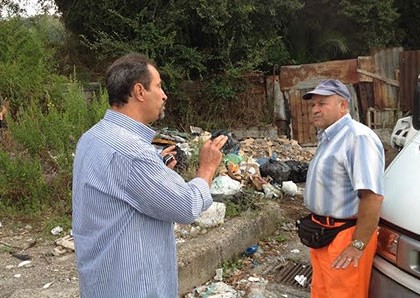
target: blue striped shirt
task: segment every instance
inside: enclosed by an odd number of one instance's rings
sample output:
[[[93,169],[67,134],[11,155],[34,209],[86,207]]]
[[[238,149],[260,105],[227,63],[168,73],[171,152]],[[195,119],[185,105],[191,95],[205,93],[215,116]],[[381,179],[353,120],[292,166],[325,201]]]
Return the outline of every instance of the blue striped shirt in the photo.
[[[304,193],[304,201],[307,208],[317,215],[330,216],[337,218],[348,218],[357,216],[359,200],[358,190],[366,189],[383,196],[384,190],[383,176],[384,170],[384,152],[382,144],[377,135],[368,127],[354,120],[347,114],[328,128],[318,133],[318,147],[309,166]]]
[[[166,167],[156,149],[151,143],[155,133],[148,127],[118,112],[108,110],[103,119],[83,135],[78,143],[74,160],[72,201],[73,207],[73,232],[75,243],[80,292],[81,297],[115,298],[122,297],[172,298],[178,295],[178,285],[175,238],[172,223],[190,224],[206,209],[213,203],[208,184],[204,179],[196,178],[187,183],[174,171]]]

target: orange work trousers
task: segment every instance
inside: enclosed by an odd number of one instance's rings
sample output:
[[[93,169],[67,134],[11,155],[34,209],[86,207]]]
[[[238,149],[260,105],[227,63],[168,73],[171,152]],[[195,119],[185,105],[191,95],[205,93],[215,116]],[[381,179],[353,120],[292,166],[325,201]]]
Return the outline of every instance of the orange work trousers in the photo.
[[[364,250],[363,254],[358,263],[358,267],[354,267],[353,261],[346,269],[336,269],[332,267],[332,263],[338,256],[351,242],[355,228],[354,226],[340,232],[330,244],[324,247],[317,249],[310,249],[311,262],[313,269],[311,288],[311,298],[367,298],[368,294],[371,271],[373,263],[373,259],[376,251],[378,233],[375,231]],[[331,226],[338,226],[344,223],[335,223]]]

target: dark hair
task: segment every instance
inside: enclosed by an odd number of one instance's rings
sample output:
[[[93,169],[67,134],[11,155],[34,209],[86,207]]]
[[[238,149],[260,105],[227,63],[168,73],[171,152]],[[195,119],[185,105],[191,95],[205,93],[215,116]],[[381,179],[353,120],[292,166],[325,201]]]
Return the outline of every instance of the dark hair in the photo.
[[[129,53],[119,58],[108,67],[105,78],[105,83],[109,98],[109,104],[112,105],[122,106],[127,102],[134,84],[141,83],[147,91],[150,87],[151,77],[148,65],[156,67],[154,62],[142,54],[136,53]]]

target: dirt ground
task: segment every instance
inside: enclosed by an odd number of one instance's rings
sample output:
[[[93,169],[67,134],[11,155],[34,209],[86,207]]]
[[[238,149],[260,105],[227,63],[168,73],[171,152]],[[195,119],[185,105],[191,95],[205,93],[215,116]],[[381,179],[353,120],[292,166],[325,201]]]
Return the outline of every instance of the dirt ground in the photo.
[[[73,251],[64,249],[56,244],[56,240],[66,235],[65,231],[57,236],[39,237],[43,234],[35,224],[9,222],[0,218],[0,298],[35,298],[58,297],[74,298],[79,297],[78,290],[78,278],[75,266],[75,257]],[[244,256],[240,261],[241,266],[232,272],[226,272],[224,282],[233,286],[238,289],[248,290],[249,284],[239,284],[238,281],[255,277],[261,277],[268,282],[263,288],[271,289],[272,293],[284,293],[277,297],[308,297],[308,290],[297,291],[294,295],[288,287],[284,288],[278,280],[276,269],[284,260],[296,260],[303,263],[309,262],[306,250],[297,237],[294,228],[295,219],[305,213],[301,197],[292,198],[288,197],[278,202],[284,210],[286,219],[285,224],[269,239],[260,240],[259,244],[259,252],[252,256]],[[392,160],[397,152],[386,147],[387,165]]]
[[[77,287],[78,279],[75,264],[74,251],[64,249],[54,242],[65,234],[52,236],[47,239],[39,237],[40,232],[29,224],[18,226],[14,223],[3,222],[0,231],[0,298],[7,298],[75,297],[79,297]],[[294,231],[294,220],[304,212],[301,198],[285,198],[279,203],[287,214],[285,224],[273,236],[258,243],[260,251],[252,256],[244,256],[238,262],[242,265],[234,272],[226,273],[225,282],[239,288],[248,286],[237,284],[239,280],[245,280],[251,276],[262,276],[276,285],[275,265],[284,258],[299,258],[298,254],[290,252],[294,249],[304,250]],[[31,261],[25,265],[24,261]],[[304,255],[300,257],[305,259]]]

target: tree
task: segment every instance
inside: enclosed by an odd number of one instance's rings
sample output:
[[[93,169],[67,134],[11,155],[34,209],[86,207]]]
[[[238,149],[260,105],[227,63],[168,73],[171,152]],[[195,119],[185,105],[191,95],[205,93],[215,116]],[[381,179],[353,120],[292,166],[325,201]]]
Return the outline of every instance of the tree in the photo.
[[[129,50],[141,51],[164,64],[187,66],[185,75],[198,77],[204,72],[218,72],[228,67],[258,68],[265,64],[285,62],[288,58],[283,45],[282,36],[288,17],[303,7],[298,0],[277,0],[273,1],[243,0],[238,1],[220,0],[213,1],[179,0],[141,1],[129,0],[116,2],[107,0],[93,1],[74,1],[56,0],[57,7],[62,13],[66,27],[77,35],[82,36],[86,45],[99,54],[103,60],[112,53],[116,56]],[[267,63],[268,59],[278,59],[271,61]]]
[[[370,50],[374,48],[399,45],[400,38],[397,34],[397,22],[399,15],[393,4],[394,0],[375,0],[364,2],[353,0],[306,0],[304,8],[291,20],[288,26],[289,30],[285,37],[287,42],[289,51],[296,63],[303,63],[346,58],[369,54]]]
[[[402,43],[405,48],[411,50],[420,49],[420,17],[419,19],[420,11],[420,2],[413,0],[396,0],[396,5],[398,9],[398,13],[402,16],[399,19],[399,28],[398,32],[402,39]]]

